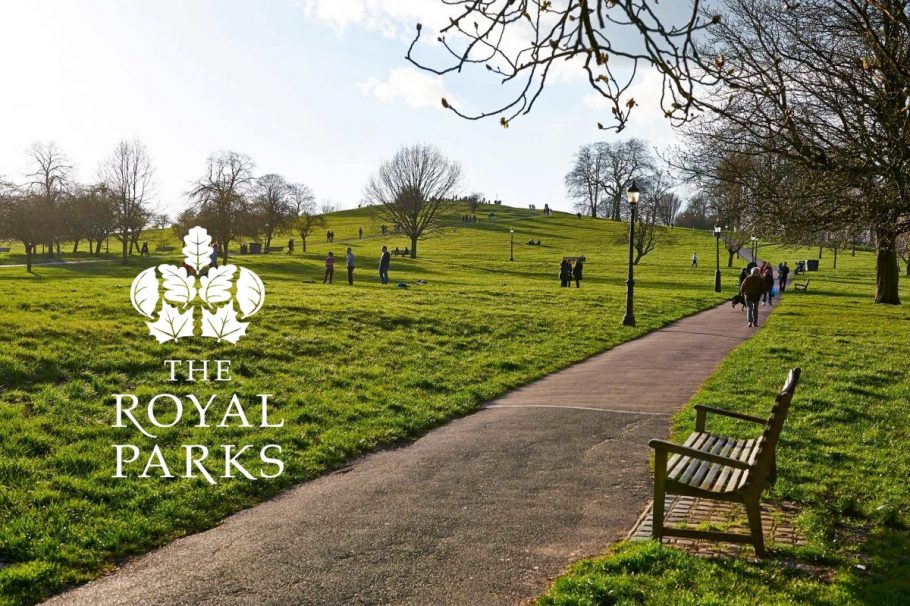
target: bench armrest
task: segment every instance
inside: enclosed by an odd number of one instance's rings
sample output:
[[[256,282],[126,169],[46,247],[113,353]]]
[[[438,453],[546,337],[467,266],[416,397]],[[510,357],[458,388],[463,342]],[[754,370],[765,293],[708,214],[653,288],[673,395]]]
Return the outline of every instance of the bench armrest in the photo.
[[[705,429],[705,420],[707,413],[716,414],[763,425],[768,421],[762,418],[723,409],[698,404],[695,405],[696,415],[696,431],[703,432]]]
[[[692,448],[667,441],[658,439],[653,439],[649,441],[649,446],[657,451],[674,453],[727,466],[745,470],[751,467],[749,463],[740,460],[727,457]]]

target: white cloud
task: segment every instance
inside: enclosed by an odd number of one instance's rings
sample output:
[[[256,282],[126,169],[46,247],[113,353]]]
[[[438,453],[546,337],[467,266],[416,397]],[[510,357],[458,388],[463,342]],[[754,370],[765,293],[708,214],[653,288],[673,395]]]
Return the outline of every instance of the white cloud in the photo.
[[[390,70],[388,79],[383,81],[372,76],[365,82],[361,83],[359,87],[363,93],[374,97],[383,103],[390,103],[400,100],[412,108],[435,107],[442,109],[441,100],[444,96],[453,106],[458,107],[458,100],[450,93],[446,91],[442,77],[424,72],[412,67],[398,67]]]
[[[455,14],[456,9],[441,2],[422,0],[303,0],[297,4],[301,4],[308,17],[328,24],[340,34],[344,33],[351,25],[358,25],[368,30],[379,31],[387,37],[414,36],[416,23],[420,22],[428,26],[430,31],[437,31],[448,22],[448,17]]]

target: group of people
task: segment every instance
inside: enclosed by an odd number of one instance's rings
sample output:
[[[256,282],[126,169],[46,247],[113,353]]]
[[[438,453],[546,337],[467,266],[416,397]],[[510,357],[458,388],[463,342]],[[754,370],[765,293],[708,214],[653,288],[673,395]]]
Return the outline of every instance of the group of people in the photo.
[[[753,260],[740,271],[740,295],[744,298],[747,310],[748,327],[758,327],[758,305],[771,305],[775,294],[775,280],[773,268],[767,261],[763,261],[760,266]],[[790,270],[785,261],[778,265],[778,286],[777,291],[781,293],[785,291],[787,283],[787,278]]]
[[[471,214],[473,215],[463,215],[462,218],[462,222],[466,224],[471,223],[476,223],[477,221],[476,214]]]
[[[326,238],[327,236],[326,242],[330,243],[334,242],[334,238],[335,236],[334,231],[330,230],[328,232],[327,230]]]
[[[560,266],[560,273],[561,287],[571,287],[572,280],[574,280],[577,288],[580,288],[580,282],[582,278],[583,270],[583,257],[575,258],[574,264],[567,258],[563,259]]]
[[[389,284],[388,272],[390,263],[391,255],[386,246],[382,246],[379,264],[379,275],[381,284]],[[351,247],[346,248],[345,264],[347,271],[347,277],[349,285],[353,285],[353,281],[355,265],[356,260]],[[325,273],[323,283],[332,284],[334,272],[335,258],[333,251],[329,251],[325,261]]]

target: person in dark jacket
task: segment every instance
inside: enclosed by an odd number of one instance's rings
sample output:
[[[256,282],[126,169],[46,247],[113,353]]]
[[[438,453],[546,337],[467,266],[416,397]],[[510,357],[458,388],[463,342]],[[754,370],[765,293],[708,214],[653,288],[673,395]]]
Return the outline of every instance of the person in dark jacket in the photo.
[[[782,293],[784,292],[787,284],[787,278],[790,270],[786,262],[784,262],[779,266],[778,270],[779,292]]]
[[[744,281],[741,286],[740,292],[744,297],[746,301],[748,321],[748,327],[758,327],[758,304],[767,287],[758,267],[754,267]]]
[[[577,288],[580,288],[580,281],[582,280],[583,266],[583,262],[581,258],[576,259],[576,260],[572,270],[572,277],[575,281]]]
[[[739,283],[740,287],[745,279],[749,274],[749,268],[745,267],[743,267],[739,275]]]
[[[391,255],[386,246],[382,246],[379,267],[380,280],[382,284],[388,284],[389,280],[388,275]]]
[[[560,273],[561,287],[566,287],[570,286],[572,275],[572,269],[570,263],[567,259],[563,259],[560,266]]]

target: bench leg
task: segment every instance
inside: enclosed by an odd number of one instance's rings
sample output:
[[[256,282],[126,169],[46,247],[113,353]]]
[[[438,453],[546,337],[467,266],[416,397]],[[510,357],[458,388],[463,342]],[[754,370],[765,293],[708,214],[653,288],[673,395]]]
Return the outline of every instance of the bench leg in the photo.
[[[659,542],[662,542],[664,519],[665,491],[666,470],[667,462],[667,451],[655,450],[654,495],[652,510],[652,537]]]
[[[766,554],[765,550],[759,499],[755,498],[754,500],[747,497],[744,504],[746,509],[752,540],[757,558],[764,558]]]

